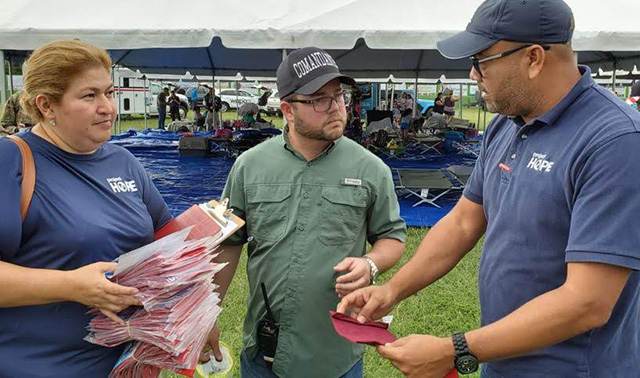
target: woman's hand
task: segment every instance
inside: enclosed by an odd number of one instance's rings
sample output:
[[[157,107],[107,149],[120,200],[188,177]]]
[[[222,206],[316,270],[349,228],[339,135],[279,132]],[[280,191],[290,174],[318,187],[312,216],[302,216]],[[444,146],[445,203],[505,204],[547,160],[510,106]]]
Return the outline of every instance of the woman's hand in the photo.
[[[68,272],[70,281],[69,287],[71,300],[97,309],[106,316],[118,323],[122,324],[126,323],[115,314],[132,305],[141,305],[140,301],[133,296],[139,292],[136,288],[127,287],[116,284],[110,281],[105,277],[105,273],[113,271],[117,268],[117,263],[97,262]]]

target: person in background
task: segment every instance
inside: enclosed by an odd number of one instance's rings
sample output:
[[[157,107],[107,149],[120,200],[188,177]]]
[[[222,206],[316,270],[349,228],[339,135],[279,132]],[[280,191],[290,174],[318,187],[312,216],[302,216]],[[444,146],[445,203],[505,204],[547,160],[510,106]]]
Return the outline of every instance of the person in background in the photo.
[[[168,104],[170,109],[170,114],[172,122],[176,120],[181,120],[180,113],[180,99],[178,98],[175,90],[171,90],[171,92],[170,96],[168,100]]]
[[[158,121],[158,129],[165,130],[166,111],[167,103],[167,99],[169,95],[169,87],[164,87],[162,92],[159,93],[157,97]]]
[[[436,113],[440,114],[444,114],[444,100],[443,93],[439,91],[434,101],[434,105],[432,109],[433,112]]]
[[[640,96],[640,79],[636,79],[634,83],[632,85],[630,95],[631,97]]]
[[[400,96],[398,100],[397,106],[398,110],[402,113],[406,110],[407,106],[407,93],[405,92],[403,92]]]
[[[125,323],[115,314],[131,305],[139,305],[136,289],[121,286],[106,279],[104,274],[114,270],[118,264],[111,262],[122,254],[153,242],[154,232],[172,219],[165,202],[138,160],[124,148],[108,143],[116,113],[113,85],[110,74],[112,63],[107,51],[85,42],[70,40],[49,43],[35,50],[28,59],[21,104],[36,126],[17,134],[31,149],[35,163],[36,175],[35,190],[25,218],[21,217],[22,159],[17,146],[7,138],[0,139],[0,159],[4,167],[0,171],[0,207],[2,214],[0,225],[0,364],[0,377],[108,377],[125,346],[106,348],[84,341],[91,316],[88,311],[95,308],[118,323]]]
[[[247,123],[247,127],[252,127],[253,125],[256,121],[254,118],[254,114],[252,110],[249,111],[243,115],[243,121]]]
[[[9,98],[5,104],[0,121],[0,137],[17,133],[22,128],[33,126],[33,123],[25,112],[20,104],[20,97],[22,92],[18,91],[9,97]]]
[[[204,104],[206,109],[205,116],[205,121],[208,128],[218,128],[220,124],[219,112],[222,107],[222,102],[220,97],[215,95],[214,87],[208,87],[206,84],[205,87],[209,88],[209,92],[205,96],[204,100]]]
[[[561,0],[483,1],[464,31],[436,44],[440,52],[449,59],[472,58],[471,79],[477,82],[489,111],[498,114],[488,126],[478,160],[457,205],[427,233],[414,256],[385,285],[361,289],[345,297],[338,309],[364,321],[383,317],[400,301],[449,273],[484,236],[478,279],[482,327],[472,330],[452,329],[453,336],[410,335],[378,348],[379,353],[409,377],[441,378],[454,367],[462,374],[471,374],[483,363],[482,378],[598,377],[617,378],[640,376],[640,207],[638,162],[640,158],[640,115],[595,82],[588,67],[576,64],[571,42],[575,22],[570,7]]]
[[[405,109],[412,109],[413,111],[414,105],[414,100],[410,93],[405,92],[406,98],[405,105]]]
[[[460,99],[453,96],[453,89],[447,88],[443,91],[444,99],[444,113],[447,117],[447,121],[450,121],[455,115],[455,103]]]
[[[196,106],[198,106],[198,84],[196,84],[190,91],[190,103],[191,109],[195,110]]]
[[[412,110],[411,108],[407,108],[401,113],[400,127],[402,134],[402,138],[403,144],[407,145],[408,139],[408,134],[410,130],[410,127]]]
[[[195,125],[198,129],[203,128],[205,125],[205,119],[203,115],[201,114],[200,107],[196,105],[193,110],[194,110],[194,116],[193,120]]]

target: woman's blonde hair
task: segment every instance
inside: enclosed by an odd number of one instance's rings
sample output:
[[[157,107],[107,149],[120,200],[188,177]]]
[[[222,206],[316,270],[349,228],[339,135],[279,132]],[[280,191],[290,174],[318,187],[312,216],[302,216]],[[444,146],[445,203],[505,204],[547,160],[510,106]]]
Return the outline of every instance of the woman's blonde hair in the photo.
[[[48,43],[34,51],[26,62],[26,72],[23,72],[23,82],[24,88],[20,103],[32,120],[42,121],[44,118],[36,104],[36,96],[41,95],[46,95],[51,103],[57,104],[61,102],[63,96],[76,76],[89,68],[102,67],[111,72],[112,60],[105,50],[89,43],[77,40],[62,40]]]

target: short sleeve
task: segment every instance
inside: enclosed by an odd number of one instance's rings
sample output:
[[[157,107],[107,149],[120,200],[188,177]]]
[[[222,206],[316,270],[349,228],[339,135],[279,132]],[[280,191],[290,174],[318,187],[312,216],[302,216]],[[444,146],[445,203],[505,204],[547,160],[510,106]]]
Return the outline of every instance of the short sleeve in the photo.
[[[589,156],[576,174],[574,182],[573,204],[569,237],[566,253],[566,262],[598,262],[640,270],[640,177],[638,165],[640,161],[640,133],[635,132],[622,135],[606,143]]]
[[[406,225],[404,221],[400,216],[400,210],[391,173],[388,167],[384,166],[381,170],[379,182],[376,194],[368,215],[367,239],[372,246],[376,241],[383,239],[395,239],[405,243],[406,237]]]
[[[244,220],[246,220],[246,205],[242,164],[242,160],[240,157],[233,166],[227,178],[225,186],[221,195],[221,200],[228,198],[229,202],[228,208],[233,209],[234,214]],[[228,245],[242,245],[247,242],[248,235],[247,235],[246,226],[237,231],[222,243]]]
[[[0,260],[6,260],[13,256],[18,250],[21,244],[22,224],[20,212],[21,185],[22,175],[22,161],[19,149],[14,143],[5,138],[0,138],[0,164],[3,168],[0,171],[0,207],[2,214],[0,217]]]

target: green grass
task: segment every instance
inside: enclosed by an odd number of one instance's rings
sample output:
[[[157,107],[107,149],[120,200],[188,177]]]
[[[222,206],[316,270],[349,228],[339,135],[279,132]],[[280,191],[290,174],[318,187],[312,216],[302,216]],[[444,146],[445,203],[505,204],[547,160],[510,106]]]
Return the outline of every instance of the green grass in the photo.
[[[415,334],[429,334],[444,337],[449,336],[454,332],[474,329],[479,326],[479,306],[477,292],[477,272],[480,255],[481,242],[447,275],[437,282],[397,305],[391,314],[395,316],[390,330],[399,337]],[[246,313],[246,302],[248,295],[248,283],[246,273],[246,251],[243,251],[239,266],[230,288],[219,319],[219,325],[222,333],[221,340],[228,344],[238,355],[242,348],[242,330],[243,320]],[[366,347],[364,366],[364,377],[399,377],[403,376],[389,362],[378,355],[374,348]],[[385,282],[404,264],[412,257],[428,229],[421,228],[409,228],[405,254],[398,264],[381,276],[380,283]],[[239,360],[233,375],[239,377]]]

